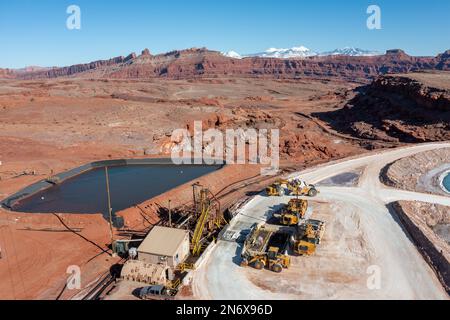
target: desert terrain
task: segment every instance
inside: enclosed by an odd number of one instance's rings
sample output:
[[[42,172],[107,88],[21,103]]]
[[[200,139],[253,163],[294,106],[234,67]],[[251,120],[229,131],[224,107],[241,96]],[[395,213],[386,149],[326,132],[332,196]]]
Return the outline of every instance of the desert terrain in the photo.
[[[177,81],[171,80],[145,81],[113,80],[57,79],[59,80],[2,81],[0,102],[2,113],[0,125],[2,152],[0,156],[1,165],[0,194],[4,198],[35,182],[95,160],[167,156],[170,151],[170,136],[173,129],[191,127],[194,120],[202,120],[205,127],[286,127],[282,132],[282,160],[287,166],[321,162],[354,154],[364,149],[351,140],[328,133],[309,119],[295,113],[316,110],[318,104],[327,110],[339,99],[333,92],[349,90],[353,86],[342,81],[292,83],[275,80],[270,81],[249,79]],[[66,250],[72,248],[71,238],[78,236],[61,232],[40,231],[28,232],[19,230],[24,228],[19,219],[10,226],[4,225],[5,238],[12,232],[14,239],[32,236],[31,241],[42,236],[41,244],[62,238],[57,243]],[[260,168],[252,168],[245,170],[230,170],[226,179],[209,180],[208,185],[218,191],[232,182],[254,177]],[[99,241],[100,248],[107,251],[108,231],[93,236],[83,229],[83,235],[95,242]],[[128,225],[142,230],[148,227],[140,215],[129,212]],[[68,258],[60,265],[55,282],[64,284],[66,266],[71,265]],[[29,243],[21,241],[16,244],[19,257],[27,259]],[[15,298],[42,298],[41,290],[33,291],[27,288],[25,297],[19,292]],[[52,283],[56,288],[51,294],[43,283],[44,297],[55,298],[62,287]],[[18,286],[4,281],[3,291],[11,298],[11,285]],[[54,218],[34,215],[34,219],[50,219],[54,227],[61,224]],[[48,255],[50,249],[45,246],[35,251],[39,255]],[[87,242],[79,247],[87,255],[92,246]],[[17,214],[2,211],[2,216],[6,219]],[[52,282],[46,274],[41,274],[42,282]],[[314,96],[325,96],[320,102],[314,101]],[[4,267],[5,276],[14,265]],[[190,200],[189,189],[183,200]]]
[[[436,57],[415,58],[396,50],[377,58],[344,57],[301,60],[253,59],[234,60],[203,49],[191,49],[155,56],[144,50],[141,54],[83,65],[17,74],[10,70],[0,70],[0,201],[33,183],[92,161],[109,159],[167,157],[174,144],[171,140],[172,131],[179,128],[191,129],[194,121],[202,121],[204,129],[251,128],[280,129],[281,175],[300,175],[312,183],[325,183],[312,208],[336,230],[326,235],[324,250],[310,260],[298,259],[283,281],[285,287],[278,297],[295,298],[447,298],[446,293],[438,279],[386,206],[395,201],[423,201],[449,206],[448,197],[412,187],[396,192],[381,184],[380,177],[384,167],[394,161],[424,151],[432,152],[448,144],[415,144],[448,140],[450,75],[448,71],[448,51]],[[111,256],[108,222],[101,215],[53,214],[25,214],[0,208],[0,244],[2,255],[0,262],[0,278],[9,280],[0,282],[0,297],[7,299],[68,299],[81,297],[120,260]],[[268,298],[276,289],[277,277],[262,281],[255,270],[235,271],[235,280],[225,285],[219,276],[225,268],[235,269],[236,243],[220,242],[202,271],[197,269],[188,298]],[[279,204],[279,200],[263,197],[257,194],[278,177],[260,177],[257,165],[230,165],[199,180],[220,196],[224,209],[245,198],[251,200],[233,223],[237,230],[244,229],[248,223],[266,217],[269,207]],[[158,208],[165,207],[170,198],[175,207],[189,202],[191,195],[190,183],[118,213],[124,217],[124,229],[146,232],[161,219]],[[364,286],[365,270],[354,266],[366,266],[377,264],[389,274],[390,287],[382,291],[367,292]],[[82,283],[84,290],[66,290],[67,266],[80,265],[83,274]],[[327,186],[325,179],[351,171],[359,178],[345,186]],[[349,227],[354,233],[337,243],[336,234],[349,232]],[[318,275],[311,270],[320,266],[327,270]],[[382,256],[380,249],[387,246],[389,256]],[[443,156],[441,166],[450,162],[449,156]],[[337,161],[335,166],[321,167],[332,161]]]

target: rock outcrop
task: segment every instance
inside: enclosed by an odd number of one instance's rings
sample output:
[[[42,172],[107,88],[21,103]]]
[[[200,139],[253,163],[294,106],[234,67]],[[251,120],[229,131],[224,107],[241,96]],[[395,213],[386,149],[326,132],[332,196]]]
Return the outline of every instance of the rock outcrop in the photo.
[[[433,72],[415,73],[404,75],[385,75],[378,78],[370,85],[358,88],[356,96],[347,104],[343,108],[336,111],[314,114],[320,118],[325,120],[338,130],[356,136],[367,139],[401,142],[421,142],[450,140],[450,72],[445,72]]]
[[[0,69],[0,79],[9,79],[17,77],[14,71],[10,69]]]
[[[141,54],[141,56],[151,56],[150,50],[147,48],[143,50]]]
[[[120,65],[129,62],[137,57],[134,52],[126,57],[121,56],[107,60],[102,60],[96,61],[86,64],[82,64],[74,65],[67,67],[57,68],[53,68],[46,70],[41,71],[21,72],[16,72],[16,78],[27,80],[28,79],[47,79],[68,76],[78,75],[86,72],[93,71],[98,71],[105,67],[111,67]]]
[[[428,203],[400,201],[394,203],[393,207],[418,249],[433,270],[434,270],[445,290],[450,294],[450,255],[449,236],[448,232],[450,224],[450,207],[447,207]]]

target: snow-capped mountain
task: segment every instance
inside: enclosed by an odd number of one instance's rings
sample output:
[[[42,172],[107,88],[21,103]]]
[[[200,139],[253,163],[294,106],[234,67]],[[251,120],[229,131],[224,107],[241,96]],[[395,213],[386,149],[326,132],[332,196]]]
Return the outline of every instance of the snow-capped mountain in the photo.
[[[336,49],[332,51],[322,52],[318,53],[311,50],[303,46],[299,46],[286,49],[284,48],[270,48],[263,52],[250,54],[246,54],[242,55],[234,51],[230,51],[222,53],[225,56],[233,58],[239,59],[247,57],[256,57],[279,58],[300,58],[316,56],[333,56],[337,55],[356,56],[371,56],[380,55],[381,53],[373,51],[350,47],[346,47],[341,49]]]
[[[292,58],[301,57],[316,56],[318,53],[313,52],[309,49],[303,46],[288,48],[270,48],[263,52],[248,54],[241,55],[234,51],[222,52],[223,55],[228,57],[233,58],[239,59],[247,57],[256,57],[279,58]]]
[[[313,52],[309,49],[303,46],[298,46],[300,47],[284,48],[271,48],[265,51],[260,53],[251,54],[245,55],[248,56],[266,57],[273,58],[286,58],[305,57],[314,56],[318,54],[314,52]]]
[[[222,52],[222,56],[223,55],[227,57],[238,59],[244,58],[241,55],[234,51],[229,51],[227,52]]]
[[[343,55],[350,56],[372,56],[381,55],[382,53],[376,51],[366,50],[358,48],[348,47],[347,47],[340,49],[336,49],[332,51],[324,52],[323,52],[318,55],[323,56]]]

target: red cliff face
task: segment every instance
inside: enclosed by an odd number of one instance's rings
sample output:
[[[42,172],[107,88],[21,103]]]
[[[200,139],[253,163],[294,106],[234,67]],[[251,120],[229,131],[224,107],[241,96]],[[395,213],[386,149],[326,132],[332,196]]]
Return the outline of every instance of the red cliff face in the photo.
[[[133,53],[126,57],[121,56],[107,60],[102,60],[96,61],[86,64],[82,64],[74,65],[66,67],[58,68],[53,68],[41,71],[23,72],[17,74],[17,78],[22,79],[41,79],[61,77],[82,74],[86,72],[93,71],[98,71],[103,68],[122,64],[126,62],[136,58],[136,54]]]
[[[448,50],[443,53],[437,56],[438,63],[437,68],[440,70],[450,70],[450,50]]]
[[[336,56],[318,57],[312,57],[300,59],[253,58],[235,59],[223,56],[218,52],[208,50],[204,48],[199,49],[194,48],[152,56],[146,48],[139,57],[133,53],[126,57],[119,57],[108,60],[103,60],[61,68],[53,68],[49,70],[21,73],[15,76],[21,79],[51,78],[73,76],[97,78],[112,78],[135,79],[160,78],[181,79],[200,77],[236,76],[243,77],[265,77],[287,79],[314,77],[316,78],[335,77],[347,80],[365,82],[385,73],[403,73],[424,70],[450,70],[450,56],[449,51],[435,57],[413,57],[409,56],[401,50],[389,50],[385,55],[369,57]]]
[[[15,78],[16,75],[15,74],[13,70],[7,69],[0,69],[0,79],[8,79]]]

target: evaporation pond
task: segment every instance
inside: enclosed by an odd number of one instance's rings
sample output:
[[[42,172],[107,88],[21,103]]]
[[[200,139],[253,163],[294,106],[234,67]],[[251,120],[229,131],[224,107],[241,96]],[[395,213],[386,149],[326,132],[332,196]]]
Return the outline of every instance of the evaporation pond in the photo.
[[[115,212],[134,206],[187,182],[214,171],[222,167],[218,165],[129,165],[127,166],[114,166],[108,167],[112,208]],[[22,200],[14,205],[13,210],[31,213],[107,213],[107,197],[105,173],[105,169],[103,167],[93,169],[71,178]]]
[[[445,189],[449,192],[450,192],[450,172],[443,180],[443,185]]]

